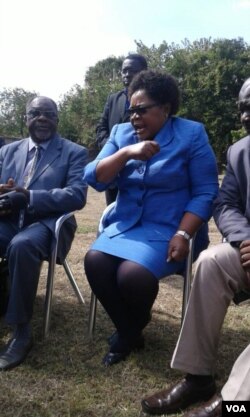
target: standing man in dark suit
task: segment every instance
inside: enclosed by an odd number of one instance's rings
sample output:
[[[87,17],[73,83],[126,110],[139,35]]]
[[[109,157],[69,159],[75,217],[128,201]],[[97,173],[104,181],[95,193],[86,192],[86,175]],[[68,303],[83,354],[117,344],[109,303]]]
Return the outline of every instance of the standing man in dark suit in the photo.
[[[217,227],[227,242],[213,246],[202,252],[197,262],[195,275],[189,301],[181,330],[171,363],[171,367],[182,371],[187,374],[185,378],[177,384],[152,395],[142,400],[142,407],[145,412],[155,415],[176,413],[197,402],[211,399],[209,403],[194,412],[196,417],[218,417],[222,415],[222,399],[234,401],[239,400],[249,400],[250,388],[248,384],[250,372],[250,351],[249,346],[238,359],[228,382],[222,390],[220,395],[213,396],[216,391],[214,378],[215,366],[220,334],[223,323],[228,307],[236,294],[243,290],[250,292],[250,146],[250,78],[247,78],[240,91],[238,104],[241,116],[241,121],[246,130],[248,135],[230,147],[227,156],[227,170],[218,196],[215,201],[214,216]]]
[[[116,93],[109,95],[105,105],[103,113],[96,129],[96,142],[101,149],[109,137],[113,126],[116,124],[124,123],[129,121],[129,115],[127,111],[129,107],[128,93],[128,88],[135,74],[143,70],[147,69],[147,61],[142,55],[136,54],[129,54],[123,61],[121,72],[124,89]],[[105,192],[107,205],[115,201],[117,194],[117,187],[114,185],[113,187],[106,190]]]
[[[9,300],[5,319],[7,323],[13,327],[13,334],[7,346],[0,355],[0,370],[6,370],[14,367],[21,363],[25,358],[32,346],[32,335],[30,322],[32,317],[34,301],[36,294],[41,265],[43,261],[49,257],[56,221],[63,213],[81,209],[86,204],[87,185],[82,179],[82,172],[87,160],[87,152],[85,148],[57,135],[58,115],[56,103],[49,98],[40,96],[31,100],[26,107],[26,123],[31,137],[6,145],[0,149],[0,195],[13,190],[26,196],[28,207],[19,213],[6,215],[0,219],[0,257],[7,257],[11,284]],[[63,229],[63,244],[59,253],[59,257],[64,259],[71,245],[76,227],[75,219],[65,222]]]

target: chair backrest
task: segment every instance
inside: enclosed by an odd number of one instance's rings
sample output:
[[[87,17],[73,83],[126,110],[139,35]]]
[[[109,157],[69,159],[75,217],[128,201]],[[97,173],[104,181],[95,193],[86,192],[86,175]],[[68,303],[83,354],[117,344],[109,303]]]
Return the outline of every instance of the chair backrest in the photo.
[[[113,207],[115,206],[116,202],[114,201],[105,208],[99,221],[97,232],[97,236],[100,235],[103,231],[104,230],[104,226],[105,220],[107,216]]]
[[[62,215],[58,218],[55,225],[54,238],[53,244],[52,247],[52,251],[49,259],[56,263],[57,259],[58,246],[59,244],[60,232],[63,225],[69,218],[73,216],[75,212],[70,212]]]

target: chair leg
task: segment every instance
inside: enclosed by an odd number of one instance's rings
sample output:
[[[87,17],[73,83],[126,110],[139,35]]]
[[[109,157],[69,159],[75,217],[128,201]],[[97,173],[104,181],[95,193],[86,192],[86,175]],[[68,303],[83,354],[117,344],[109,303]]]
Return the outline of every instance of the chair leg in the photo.
[[[72,286],[77,297],[79,302],[83,304],[85,304],[84,298],[83,297],[77,284],[70,268],[68,263],[66,259],[65,259],[63,263],[63,266],[66,273]]]
[[[45,300],[45,309],[44,320],[43,333],[45,339],[49,334],[50,320],[52,304],[52,299],[54,282],[55,264],[53,261],[49,261],[47,279],[47,284]]]
[[[192,269],[193,255],[193,251],[194,239],[191,239],[189,245],[189,254],[187,260],[186,269],[184,277],[183,292],[182,311],[181,323],[182,323],[184,318],[189,298],[191,289],[192,279]]]
[[[191,289],[191,280],[192,274],[185,274],[184,278],[183,289],[183,295],[182,308],[182,312],[181,323],[182,323],[184,318],[187,306],[190,293]]]
[[[53,255],[50,261],[49,260],[47,279],[47,285],[45,299],[45,307],[44,320],[43,333],[45,339],[49,333],[52,304],[53,290],[54,285],[55,263],[55,259],[53,262]],[[63,265],[65,271],[68,277],[73,288],[78,299],[80,303],[86,304],[83,297],[75,280],[71,270],[66,260],[64,260]]]
[[[96,317],[97,307],[97,299],[94,293],[92,291],[91,296],[90,308],[89,317],[88,332],[88,336],[91,338],[93,338],[93,334],[95,326]]]

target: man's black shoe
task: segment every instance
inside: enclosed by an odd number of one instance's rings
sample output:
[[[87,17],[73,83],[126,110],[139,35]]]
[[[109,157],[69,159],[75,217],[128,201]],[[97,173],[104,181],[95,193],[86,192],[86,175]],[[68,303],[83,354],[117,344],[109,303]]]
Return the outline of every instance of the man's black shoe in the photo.
[[[196,408],[184,414],[183,417],[221,417],[222,415],[222,397],[219,395],[214,395],[210,401],[206,403],[202,406],[198,408]]]
[[[32,338],[30,338],[26,340],[21,340],[18,338],[12,338],[7,345],[6,349],[0,354],[0,371],[5,371],[13,368],[17,366],[22,363],[31,349],[33,344],[33,342]]]

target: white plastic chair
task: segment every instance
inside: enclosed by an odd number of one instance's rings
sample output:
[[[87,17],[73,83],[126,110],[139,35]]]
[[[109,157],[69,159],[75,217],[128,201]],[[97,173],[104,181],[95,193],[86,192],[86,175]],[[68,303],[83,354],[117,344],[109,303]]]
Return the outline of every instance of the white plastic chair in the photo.
[[[195,236],[189,242],[189,254],[187,259],[185,272],[183,275],[184,280],[183,287],[182,313],[181,321],[183,321],[191,289],[192,279],[192,269],[194,246],[194,242]],[[93,339],[93,335],[95,327],[96,320],[97,306],[97,299],[94,293],[91,291],[91,296],[89,316],[88,329],[88,336]],[[105,219],[107,215],[116,203],[114,202],[105,208],[101,217],[98,227],[97,236],[103,232],[104,225]]]
[[[54,284],[55,266],[56,266],[58,247],[60,239],[60,231],[62,226],[67,219],[68,219],[75,214],[72,212],[63,215],[57,219],[55,228],[54,241],[55,241],[54,246],[52,250],[51,255],[48,261],[47,286],[46,289],[44,313],[44,323],[43,330],[45,339],[49,333],[51,312],[52,306],[52,301]],[[80,303],[85,304],[84,299],[77,284],[67,261],[66,258],[62,263],[62,265],[77,297]]]
[[[48,266],[47,279],[45,300],[44,311],[44,315],[43,334],[45,338],[48,336],[49,332],[53,293],[54,283],[55,268],[57,259],[58,246],[60,239],[60,231],[62,226],[67,219],[68,219],[75,214],[72,212],[63,215],[57,219],[55,227],[54,242],[50,257],[48,260]],[[79,302],[85,304],[84,298],[83,297],[76,282],[72,272],[66,259],[61,263],[71,284],[77,297]]]

